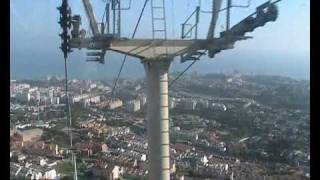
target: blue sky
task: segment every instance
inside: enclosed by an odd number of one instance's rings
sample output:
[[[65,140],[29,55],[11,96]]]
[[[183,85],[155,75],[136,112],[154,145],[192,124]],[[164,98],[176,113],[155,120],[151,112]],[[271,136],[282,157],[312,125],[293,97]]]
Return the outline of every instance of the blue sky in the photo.
[[[227,72],[237,68],[244,73],[263,74],[275,74],[307,79],[309,75],[310,23],[310,2],[306,0],[284,0],[279,3],[279,16],[278,20],[247,34],[254,37],[253,39],[237,42],[234,50],[223,51],[213,59],[203,57],[202,61],[193,66],[192,70],[205,73],[214,72]],[[12,78],[38,78],[50,74],[63,74],[63,63],[62,54],[58,48],[60,44],[59,34],[60,28],[57,22],[60,17],[56,8],[62,1],[52,0],[10,0],[10,40],[11,74]],[[103,65],[85,62],[85,50],[80,51],[76,50],[70,57],[70,75],[76,77],[110,78],[115,77],[123,56],[112,52],[107,54],[107,63]],[[169,38],[179,38],[181,31],[181,25],[198,4],[199,0],[166,0],[167,31]],[[131,10],[122,12],[122,36],[130,37],[142,7],[144,0],[132,0]],[[136,35],[136,38],[151,37],[151,16],[150,4],[148,4]],[[254,11],[255,7],[265,0],[252,0],[250,8],[244,9],[232,8],[231,26]],[[124,70],[123,76],[144,76],[143,69],[140,62],[133,58],[129,58]],[[88,29],[87,20],[81,0],[69,0],[73,13],[82,15],[83,23],[83,28]],[[199,37],[205,38],[210,20],[210,14],[200,14]],[[100,21],[104,7],[104,0],[92,0],[97,19]],[[225,14],[221,13],[216,32],[222,31],[225,26]],[[212,0],[201,0],[201,10],[210,10]],[[171,70],[182,70],[187,64],[181,64],[176,60],[172,65]],[[245,0],[233,0],[234,4],[246,4]],[[124,5],[130,0],[123,0]]]

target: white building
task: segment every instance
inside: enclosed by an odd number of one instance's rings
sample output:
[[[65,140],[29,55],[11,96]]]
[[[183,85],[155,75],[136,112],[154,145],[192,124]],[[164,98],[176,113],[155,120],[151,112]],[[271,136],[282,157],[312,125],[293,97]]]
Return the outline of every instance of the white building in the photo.
[[[175,161],[174,161],[170,170],[170,173],[176,173],[176,165]]]
[[[25,89],[29,89],[30,87],[30,85],[25,83],[20,83],[22,84],[18,84],[17,87],[17,88],[22,90]]]
[[[36,91],[36,100],[39,101],[41,100],[41,95],[40,91]]]
[[[207,156],[203,156],[205,157],[201,158],[201,162],[204,163],[202,164],[206,166],[207,165],[209,161],[208,162]]]
[[[171,109],[175,108],[176,104],[176,99],[174,97],[170,97],[169,100],[169,108]]]
[[[98,85],[97,88],[98,89],[100,90],[104,88],[104,85]]]
[[[93,83],[89,85],[90,89],[93,89],[97,87],[97,84]]]
[[[147,101],[147,98],[144,94],[140,96],[140,106],[144,106],[145,105]]]
[[[50,89],[48,92],[48,93],[50,100],[53,99],[54,95],[54,93],[53,89]]]
[[[102,144],[101,147],[101,152],[106,153],[108,151],[108,147],[107,144]]]
[[[82,100],[82,103],[85,107],[91,104],[96,104],[100,103],[100,96],[92,96],[87,98],[86,98]]]
[[[72,98],[72,102],[75,103],[80,103],[84,106],[86,107],[87,106],[91,104],[96,104],[100,103],[100,96],[91,94],[80,94],[82,95],[77,95]]]
[[[145,160],[146,162],[147,158],[146,154],[142,154],[140,160],[144,162]]]
[[[135,91],[139,91],[141,89],[141,85],[136,85],[138,86],[135,86],[134,90],[135,88]]]
[[[42,95],[44,96],[40,96],[40,101],[44,103],[45,104],[50,103],[50,101],[49,97]]]
[[[213,105],[210,107],[214,110],[226,111],[227,109],[227,107],[223,104],[215,103],[210,104]]]
[[[16,99],[24,102],[29,102],[31,98],[31,96],[29,92],[18,92],[16,95]]]
[[[38,89],[38,87],[34,87],[29,89],[29,93],[32,93],[37,91]]]
[[[112,180],[116,180],[121,178],[121,176],[123,173],[123,172],[122,168],[118,166],[114,166],[113,170],[112,171],[110,179]]]
[[[117,128],[112,128],[110,131],[111,136],[122,135],[126,135],[130,133],[130,128],[128,127],[115,127]]]
[[[52,169],[52,170],[45,172],[44,176],[42,177],[45,179],[56,179],[57,177],[57,173],[55,169]]]
[[[47,163],[45,159],[41,159],[40,162],[40,166],[43,166],[47,164]]]
[[[194,110],[196,107],[197,101],[191,99],[187,99],[184,103],[184,108],[188,110]]]
[[[200,108],[205,108],[203,109],[209,108],[209,104],[210,105],[208,100],[202,100],[198,102]]]
[[[112,100],[109,102],[108,103],[108,109],[112,109],[110,110],[115,109],[121,107],[123,104],[123,102],[119,99],[115,99],[117,100]]]
[[[72,102],[75,103],[77,103],[81,101],[81,100],[89,97],[89,94],[80,94],[82,95],[77,95],[72,98]]]
[[[52,105],[53,104],[60,104],[60,98],[58,97],[52,97],[54,98],[50,99]]]
[[[107,86],[104,87],[100,90],[107,92],[111,92],[111,88]]]
[[[22,154],[21,154],[19,155],[18,156],[18,161],[22,161],[26,159],[26,156]]]
[[[128,101],[127,106],[128,107],[126,107],[129,112],[135,112],[140,110],[140,101],[138,100],[130,100],[132,101]]]

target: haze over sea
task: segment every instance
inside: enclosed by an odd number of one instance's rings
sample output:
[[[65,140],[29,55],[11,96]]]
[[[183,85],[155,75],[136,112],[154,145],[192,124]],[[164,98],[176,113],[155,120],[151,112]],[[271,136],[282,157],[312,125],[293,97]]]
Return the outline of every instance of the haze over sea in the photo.
[[[189,72],[196,71],[200,73],[223,73],[238,70],[245,74],[258,74],[287,76],[292,78],[309,80],[310,68],[310,58],[309,54],[310,44],[310,2],[306,0],[292,0],[279,2],[279,16],[277,21],[268,23],[263,27],[257,28],[254,32],[245,34],[254,38],[237,42],[234,49],[223,51],[216,55],[215,59],[210,59],[205,56],[191,68]],[[59,48],[60,44],[59,34],[61,30],[58,24],[59,15],[56,7],[60,5],[61,1],[51,0],[33,0],[31,4],[30,1],[10,0],[10,73],[12,79],[40,79],[50,75],[63,75],[64,67],[62,53]],[[69,70],[71,78],[90,79],[112,79],[117,75],[123,56],[109,51],[106,56],[106,65],[85,62],[85,50],[75,50],[69,56]],[[175,0],[167,3],[167,29],[169,38],[179,38],[182,23],[196,7],[198,1]],[[122,23],[122,36],[130,37],[142,7],[143,1],[133,1],[132,10],[123,12],[123,17],[126,21]],[[121,77],[144,77],[143,65],[135,58],[128,58]],[[151,37],[150,7],[148,5],[137,32],[136,38]],[[256,7],[266,0],[254,0],[249,9],[232,9],[231,25],[233,25],[254,11]],[[87,19],[80,1],[70,0],[70,5],[74,14],[81,14],[83,22],[83,28],[88,29]],[[210,15],[201,13],[199,28],[199,38],[205,38],[210,20]],[[98,20],[102,15],[105,1],[92,1]],[[190,62],[182,64],[176,59],[171,66],[170,71],[182,71]],[[223,12],[218,22],[216,36],[224,29],[225,18]],[[202,10],[210,10],[207,5],[201,4]],[[241,0],[234,0],[234,4],[243,4]],[[207,0],[207,4],[212,1]]]
[[[238,69],[242,74],[265,75],[276,75],[285,76],[297,79],[309,80],[310,76],[309,63],[301,59],[306,59],[309,57],[281,57],[281,56],[270,59],[263,56],[259,58],[252,56],[243,57],[236,58],[221,54],[214,59],[211,59],[204,57],[202,63],[197,63],[191,68],[189,72],[196,71],[199,73],[228,73]],[[115,55],[111,58],[107,56],[106,64],[103,65],[99,64],[85,62],[85,56],[72,60],[69,64],[69,73],[71,78],[90,79],[111,79],[116,77],[123,55]],[[49,75],[63,75],[64,71],[64,63],[62,59],[52,59],[46,64],[35,62],[42,60],[40,59],[29,60],[25,63],[14,64],[14,62],[11,63],[11,79],[42,79]],[[132,58],[128,58],[121,77],[141,77],[145,75],[142,64],[136,59]],[[175,60],[170,69],[170,72],[177,71],[182,71],[191,62],[187,62],[180,64],[179,60]],[[31,63],[34,65],[30,66],[26,63]]]

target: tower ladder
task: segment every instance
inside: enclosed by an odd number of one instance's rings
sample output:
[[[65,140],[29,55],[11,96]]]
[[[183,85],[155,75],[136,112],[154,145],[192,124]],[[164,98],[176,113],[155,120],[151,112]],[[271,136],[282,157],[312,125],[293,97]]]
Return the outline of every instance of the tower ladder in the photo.
[[[165,0],[151,0],[151,7],[152,25],[152,36],[153,40],[158,39],[166,40],[167,39],[166,24],[165,5]],[[157,50],[154,46],[153,51],[154,55],[155,55],[167,54],[167,49],[166,47],[164,52],[161,50]]]

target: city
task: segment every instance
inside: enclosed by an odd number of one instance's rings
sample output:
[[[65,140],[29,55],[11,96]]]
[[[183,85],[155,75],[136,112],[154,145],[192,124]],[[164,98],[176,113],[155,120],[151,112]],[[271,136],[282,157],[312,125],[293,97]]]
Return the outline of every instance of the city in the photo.
[[[10,0],[10,179],[54,180],[144,180],[310,180],[310,2],[297,0],[288,1],[274,0],[237,1],[233,0],[143,0],[139,1],[125,0],[104,0],[100,1],[82,0],[78,2],[66,0],[36,0],[32,3],[26,1]]]
[[[310,179],[310,93],[310,82],[305,80],[297,80],[285,77],[261,75],[246,75],[234,70],[234,73],[216,74],[200,74],[194,72],[184,76],[171,87],[169,93],[170,125],[170,175],[173,179]],[[68,81],[72,120],[73,147],[77,157],[78,179],[148,179],[148,158],[147,123],[145,115],[147,99],[145,79],[131,78],[120,79],[114,97],[111,96],[112,82],[106,81],[72,79]],[[73,169],[69,146],[68,122],[66,118],[66,97],[63,76],[47,76],[46,80],[10,80],[10,177],[15,180],[28,177],[32,179],[72,179]]]

